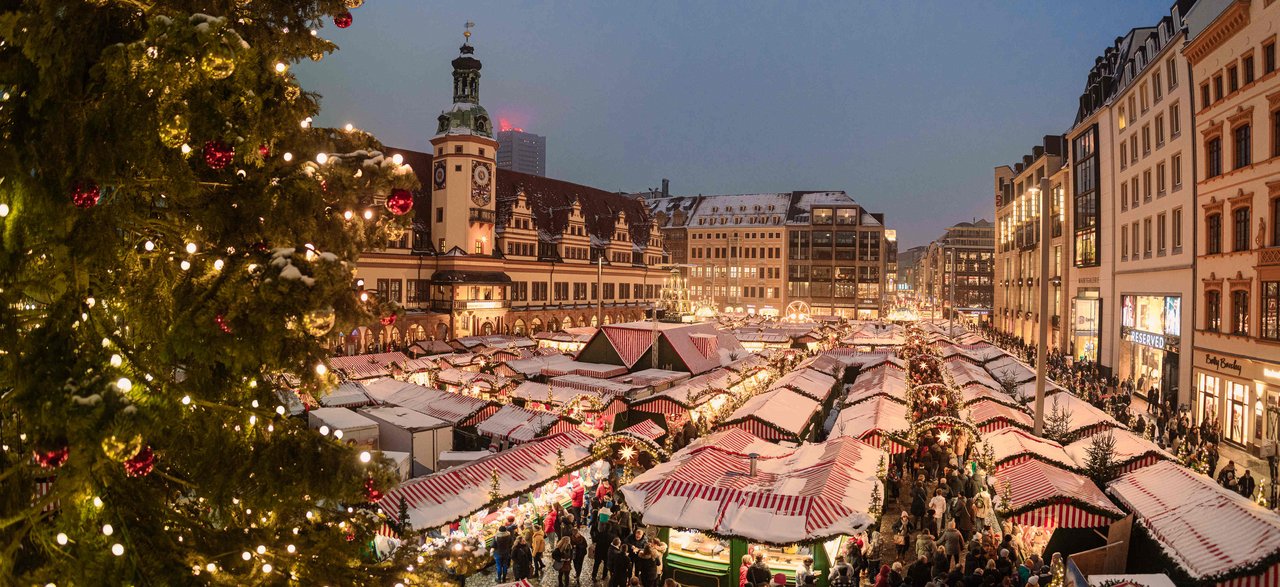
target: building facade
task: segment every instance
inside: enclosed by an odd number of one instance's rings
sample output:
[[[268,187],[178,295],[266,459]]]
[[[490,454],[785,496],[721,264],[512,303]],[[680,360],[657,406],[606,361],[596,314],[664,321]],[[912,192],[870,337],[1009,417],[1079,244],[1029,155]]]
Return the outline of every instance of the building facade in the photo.
[[[1114,246],[1105,252],[1114,268],[1114,296],[1104,318],[1104,337],[1117,343],[1105,361],[1121,380],[1133,382],[1135,393],[1151,401],[1164,401],[1173,407],[1190,401],[1191,353],[1184,341],[1190,342],[1192,312],[1188,312],[1193,294],[1194,253],[1190,237],[1195,203],[1190,171],[1192,144],[1190,96],[1186,61],[1181,50],[1185,37],[1184,20],[1177,7],[1155,26],[1133,30],[1116,75],[1117,90],[1110,103],[1110,135],[1101,141],[1110,148],[1113,183],[1105,187],[1116,199],[1107,212],[1116,220],[1109,225]]]
[[[1280,21],[1280,5],[1270,0],[1199,1],[1186,15],[1189,41],[1183,51],[1191,67],[1195,115],[1194,129],[1188,129],[1194,142],[1196,189],[1196,256],[1193,381],[1195,392],[1192,408],[1195,420],[1220,423],[1223,441],[1255,451],[1280,437],[1280,229],[1280,86],[1276,50],[1276,23]]]
[[[924,287],[935,307],[940,308],[943,317],[963,318],[977,323],[989,321],[994,304],[995,252],[994,224],[983,219],[972,222],[962,222],[948,228],[943,236],[929,244],[923,259],[928,284]]]
[[[879,317],[886,293],[888,245],[882,215],[867,212],[844,192],[802,192],[697,196],[664,196],[665,192],[651,195],[648,201],[655,225],[660,227],[674,264],[679,267],[695,305],[723,312],[783,316],[795,314],[872,318]]]
[[[397,303],[402,311],[376,327],[345,334],[339,344],[345,353],[363,352],[371,348],[406,347],[419,340],[439,340],[490,333],[526,333],[641,319],[661,294],[663,252],[660,232],[653,229],[644,197],[617,194],[581,185],[495,168],[499,145],[493,137],[492,121],[478,99],[481,64],[468,43],[453,62],[453,106],[439,116],[431,153],[389,148],[412,166],[423,187],[415,196],[413,230],[388,243],[386,249],[364,252],[356,268],[357,283],[381,300]]]
[[[1064,352],[1067,345],[1066,329],[1062,319],[1068,306],[1062,295],[1069,273],[1066,266],[1070,253],[1070,235],[1066,227],[1068,218],[1065,195],[1070,173],[1064,172],[1066,144],[1063,137],[1050,135],[1019,162],[994,168],[995,207],[996,213],[993,324],[1002,331],[1016,336],[1028,344],[1036,344],[1040,317],[1050,321],[1050,347]],[[1040,191],[1041,179],[1050,179],[1051,198],[1050,265],[1047,276],[1042,273],[1040,253],[1042,195]],[[1050,281],[1050,307],[1043,313],[1040,308],[1039,281],[1043,277]],[[1099,334],[1094,330],[1091,341],[1081,341],[1081,346],[1090,349],[1096,347]]]
[[[502,127],[497,133],[498,148],[496,162],[497,168],[537,176],[546,176],[546,136],[530,133],[518,128]]]

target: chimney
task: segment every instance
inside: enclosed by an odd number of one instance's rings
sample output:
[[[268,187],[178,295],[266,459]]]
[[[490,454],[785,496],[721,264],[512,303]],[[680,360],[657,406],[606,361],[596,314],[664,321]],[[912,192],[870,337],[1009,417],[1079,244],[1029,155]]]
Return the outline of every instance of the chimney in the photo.
[[[669,179],[663,177],[662,181],[662,185],[661,192],[663,197],[669,197]]]
[[[749,476],[753,477],[757,474],[757,469],[758,453],[752,453],[748,454],[750,467],[749,472]]]

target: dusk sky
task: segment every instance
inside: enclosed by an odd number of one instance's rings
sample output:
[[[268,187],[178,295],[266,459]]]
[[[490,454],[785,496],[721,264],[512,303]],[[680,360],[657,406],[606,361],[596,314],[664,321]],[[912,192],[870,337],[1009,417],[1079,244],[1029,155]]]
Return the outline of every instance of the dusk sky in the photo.
[[[304,88],[323,95],[320,124],[338,126],[349,122],[376,135],[387,145],[427,151],[439,112],[451,103],[451,67],[467,20],[476,22],[472,43],[483,66],[479,97],[493,118],[547,136],[548,176],[614,191],[644,191],[669,178],[673,194],[720,194],[822,189],[845,190],[870,211],[886,213],[888,226],[898,230],[900,250],[931,241],[952,223],[993,216],[992,167],[1016,161],[1044,136],[1067,131],[1094,57],[1132,27],[1152,25],[1167,14],[1173,0],[1104,0],[972,2],[709,2],[427,2],[420,0],[372,0],[353,12],[355,24],[342,31],[328,22],[322,33],[342,47],[335,55],[296,68]]]

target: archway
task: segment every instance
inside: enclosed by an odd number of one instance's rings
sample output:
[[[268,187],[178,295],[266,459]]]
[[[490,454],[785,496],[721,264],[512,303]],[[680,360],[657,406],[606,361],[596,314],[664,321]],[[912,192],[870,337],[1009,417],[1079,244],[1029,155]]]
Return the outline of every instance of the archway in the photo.
[[[516,335],[522,335],[526,334],[526,325],[523,319],[517,318],[513,325],[513,333]]]
[[[580,327],[584,327],[587,325],[587,321],[585,316],[581,315],[580,315],[577,321],[577,325]]]
[[[612,315],[605,315],[604,318],[604,322],[606,325],[613,324],[614,320]]]
[[[436,326],[436,335],[435,333],[436,340],[442,341],[447,340],[448,336],[448,329],[447,325],[443,322],[439,322]]]
[[[481,335],[492,335],[494,330],[494,326],[489,320],[485,320],[481,327]]]
[[[598,327],[599,325],[598,320],[598,316],[594,315],[592,315],[589,324],[592,327]]]
[[[426,338],[426,332],[421,324],[415,324],[411,329],[411,343],[423,340]]]
[[[547,324],[547,330],[550,332],[555,332],[560,331],[560,322],[555,318],[551,318]]]

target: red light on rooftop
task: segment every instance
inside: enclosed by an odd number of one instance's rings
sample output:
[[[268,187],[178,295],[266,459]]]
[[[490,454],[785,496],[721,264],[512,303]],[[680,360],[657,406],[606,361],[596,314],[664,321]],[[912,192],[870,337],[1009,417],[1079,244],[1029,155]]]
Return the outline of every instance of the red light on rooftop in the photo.
[[[500,118],[500,131],[506,131],[513,130],[508,120],[504,118]]]

